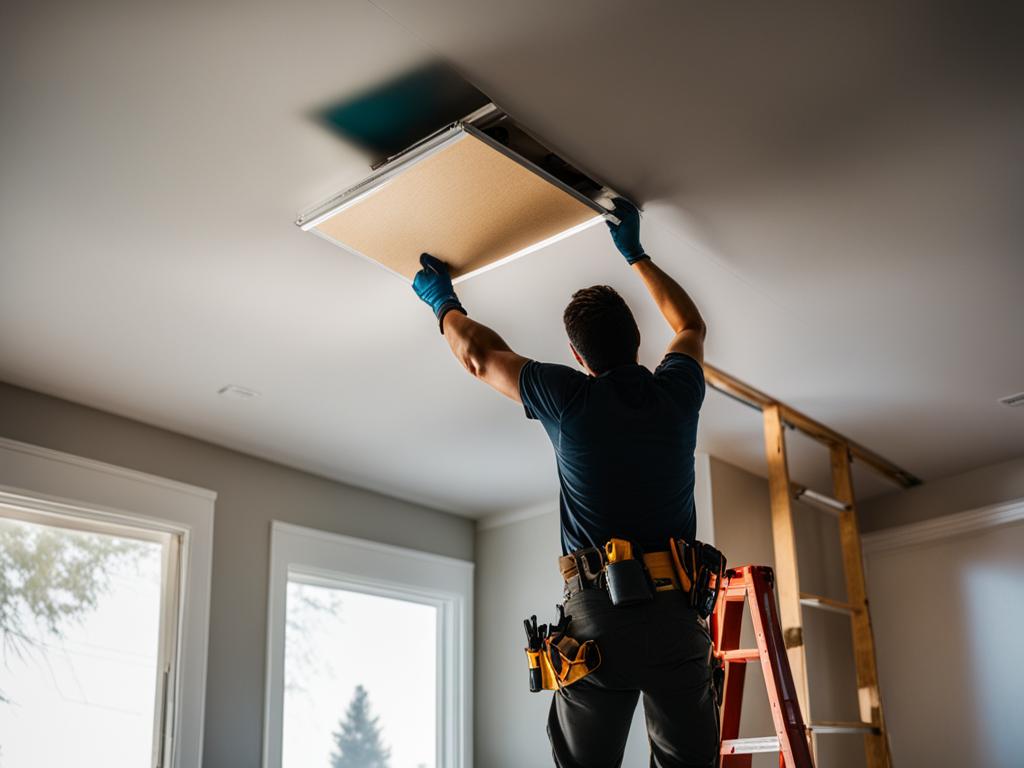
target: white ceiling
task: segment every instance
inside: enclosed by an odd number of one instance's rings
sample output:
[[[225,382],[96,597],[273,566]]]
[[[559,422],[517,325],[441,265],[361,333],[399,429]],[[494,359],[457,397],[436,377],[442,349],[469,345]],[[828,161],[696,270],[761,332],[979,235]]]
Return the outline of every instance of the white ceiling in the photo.
[[[367,159],[310,120],[309,113],[438,55],[579,164],[645,204],[644,243],[692,291],[709,320],[708,359],[929,479],[1024,453],[1024,412],[996,405],[997,397],[1024,390],[1023,218],[1024,126],[1017,19],[981,16],[967,4],[718,4],[549,2],[303,0],[289,3],[33,2],[5,8],[0,39],[0,378],[322,474],[475,517],[549,500],[557,485],[544,433],[451,361],[429,313],[403,284],[384,271],[293,227],[294,213],[364,176]],[[569,363],[559,316],[572,290],[586,284],[610,282],[630,300],[644,333],[643,362],[656,363],[667,331],[601,229],[597,228],[461,285],[465,305],[525,355]],[[761,445],[758,414],[712,394],[702,423],[703,448],[758,471]],[[827,457],[795,440],[794,474],[820,484]],[[242,403],[215,394],[225,383],[255,388],[263,397]]]

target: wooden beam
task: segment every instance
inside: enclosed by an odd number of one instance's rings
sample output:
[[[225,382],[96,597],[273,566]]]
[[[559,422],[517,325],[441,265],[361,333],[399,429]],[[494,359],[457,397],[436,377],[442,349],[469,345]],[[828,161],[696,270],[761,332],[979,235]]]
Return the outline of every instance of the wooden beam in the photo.
[[[800,707],[806,719],[811,719],[803,634],[799,579],[784,431],[781,415],[781,407],[777,404],[769,404],[763,408],[765,449],[767,459],[774,553],[774,571],[779,604],[779,615],[785,646]]]
[[[852,607],[851,624],[861,720],[877,728],[876,732],[865,735],[865,748],[868,768],[889,768],[891,764],[879,690],[874,640],[869,611],[860,537],[852,481],[849,450],[845,444],[832,444],[830,451],[834,496],[848,507],[840,513],[840,538],[848,601]]]
[[[781,410],[782,420],[788,425],[827,445],[845,444],[853,457],[874,469],[901,487],[912,487],[921,483],[920,479],[869,449],[849,439],[801,412],[782,403],[766,394],[705,362],[704,367],[705,379],[708,385],[728,396],[761,410],[770,405],[777,405]]]

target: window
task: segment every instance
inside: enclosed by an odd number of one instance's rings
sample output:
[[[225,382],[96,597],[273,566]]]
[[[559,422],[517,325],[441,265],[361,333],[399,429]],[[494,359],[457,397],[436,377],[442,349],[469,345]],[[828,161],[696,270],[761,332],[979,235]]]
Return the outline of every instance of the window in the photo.
[[[58,765],[199,768],[201,761],[214,492],[11,440],[0,438],[0,697],[0,767],[15,768]]]
[[[394,768],[435,768],[437,747],[437,606],[417,601],[384,597],[335,584],[309,583],[309,576],[292,572],[289,576],[287,603],[282,765],[286,767],[356,765],[350,753],[360,749],[361,762],[368,768],[387,761]]]
[[[0,504],[0,635],[2,642],[0,673],[0,763],[7,768],[28,768],[41,765],[71,765],[100,768],[127,768],[160,763],[164,750],[165,689],[173,667],[176,631],[173,607],[177,602],[179,535],[87,521],[68,516],[28,512]]]
[[[375,768],[386,763],[391,768],[459,768],[469,765],[469,607],[471,599],[472,564],[275,522],[272,538],[265,765],[289,768]]]

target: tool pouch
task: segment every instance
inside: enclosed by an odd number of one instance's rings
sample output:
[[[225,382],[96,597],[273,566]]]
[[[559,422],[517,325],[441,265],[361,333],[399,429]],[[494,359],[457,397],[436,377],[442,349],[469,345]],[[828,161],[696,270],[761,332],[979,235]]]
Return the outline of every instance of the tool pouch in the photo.
[[[701,618],[707,618],[713,610],[718,597],[721,581],[726,571],[726,558],[721,552],[712,546],[698,541],[688,542],[683,539],[671,539],[670,544],[670,551],[677,576],[684,591],[689,594],[691,604]]]
[[[612,605],[617,606],[625,606],[645,602],[652,599],[652,593],[648,578],[641,561],[636,559],[630,559],[608,564],[605,569],[605,574],[608,592]]]
[[[600,666],[601,656],[597,644],[591,639],[582,643],[560,632],[545,639],[542,650],[526,649],[530,674],[530,690],[534,692],[542,690],[558,690],[569,686],[584,678]]]
[[[626,606],[653,600],[652,586],[642,559],[635,557],[631,542],[619,539],[611,539],[606,545],[607,564],[604,570],[605,579],[612,606]]]
[[[558,605],[558,617],[555,623],[538,627],[535,615],[524,621],[528,643],[525,650],[528,662],[530,690],[536,692],[543,690],[558,690],[571,685],[593,672],[601,663],[600,651],[593,639],[581,643],[565,633],[572,618],[565,615],[563,606]]]

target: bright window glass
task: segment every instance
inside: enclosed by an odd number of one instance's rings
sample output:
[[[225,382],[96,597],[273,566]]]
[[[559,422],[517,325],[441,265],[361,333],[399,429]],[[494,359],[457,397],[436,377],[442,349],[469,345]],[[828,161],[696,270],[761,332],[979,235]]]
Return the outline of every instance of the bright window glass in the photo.
[[[289,573],[286,611],[282,763],[285,768],[435,768],[437,759],[438,637],[438,608],[434,605],[354,590]]]
[[[0,507],[0,697],[0,767],[9,768],[68,765],[101,768],[135,768],[152,764],[158,699],[164,555],[171,536],[146,533],[142,538],[107,534],[54,524],[4,517]]]

